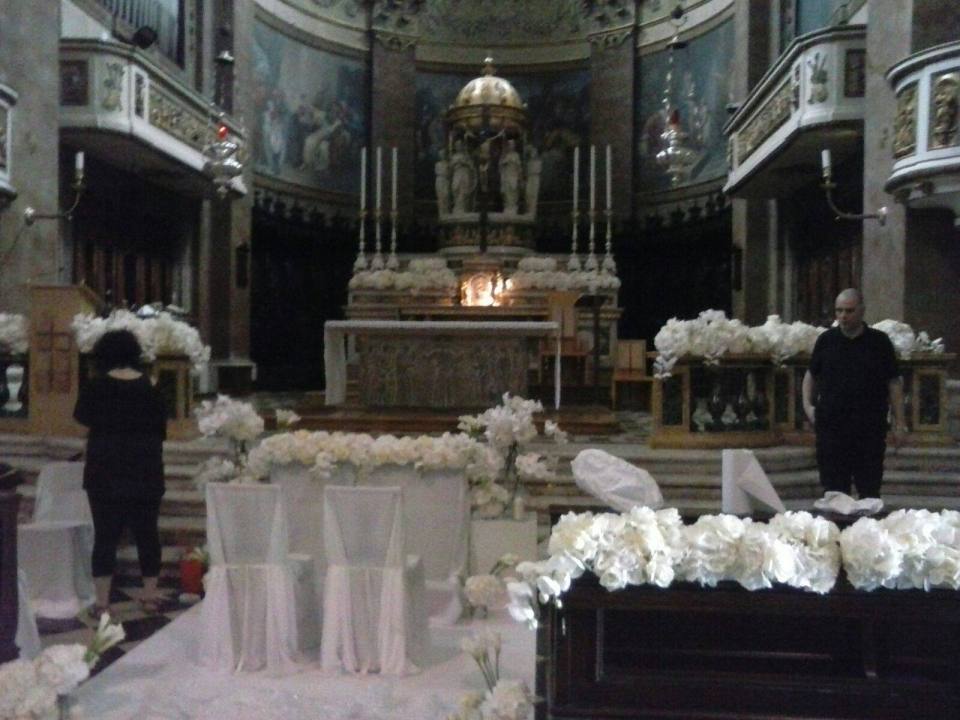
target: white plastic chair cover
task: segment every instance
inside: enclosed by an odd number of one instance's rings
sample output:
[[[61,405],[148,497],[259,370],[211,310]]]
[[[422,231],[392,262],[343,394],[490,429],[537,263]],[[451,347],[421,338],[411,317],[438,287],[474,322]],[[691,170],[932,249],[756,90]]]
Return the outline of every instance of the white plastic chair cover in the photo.
[[[769,512],[785,512],[786,508],[752,450],[746,449],[723,449],[722,454],[721,508],[722,513],[741,514],[749,514],[757,508]]]
[[[378,672],[397,675],[417,672],[428,642],[422,568],[418,558],[405,558],[401,490],[397,487],[372,488],[329,486],[325,489],[324,526],[328,566],[325,586],[321,662],[324,670],[333,671],[341,668],[351,672]]]
[[[442,470],[420,471],[410,465],[384,465],[370,470],[367,483],[372,486],[398,486],[402,488],[404,539],[406,550],[421,557],[426,579],[428,616],[434,621],[446,625],[457,621],[462,613],[462,603],[460,595],[460,579],[466,572],[469,546],[470,508],[467,480],[463,470]]]
[[[19,649],[19,659],[34,659],[41,651],[42,647],[35,617],[30,605],[26,576],[22,568],[18,572],[18,621],[15,636],[15,643]]]
[[[91,564],[94,534],[88,499],[82,487],[84,462],[53,462],[44,466],[38,474],[33,521],[18,527],[18,565],[26,574],[33,612],[39,617],[63,619],[72,617],[95,601]]]
[[[297,631],[293,573],[288,559],[286,518],[280,488],[273,485],[249,485],[208,483],[206,487],[207,515],[207,537],[211,561],[206,584],[206,596],[201,609],[203,630],[200,637],[199,658],[201,664],[221,670],[240,671],[266,669],[274,675],[294,671],[299,657],[296,651]]]
[[[588,449],[580,452],[571,463],[576,485],[589,494],[601,500],[620,512],[629,512],[633,506],[645,506],[657,509],[663,504],[663,498],[659,487],[649,472],[607,452],[597,449]]]

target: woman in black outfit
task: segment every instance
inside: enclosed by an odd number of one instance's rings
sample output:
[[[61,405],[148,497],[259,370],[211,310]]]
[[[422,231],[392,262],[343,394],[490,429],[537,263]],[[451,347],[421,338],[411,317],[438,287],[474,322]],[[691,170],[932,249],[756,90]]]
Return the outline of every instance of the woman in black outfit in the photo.
[[[93,573],[96,592],[96,616],[109,609],[110,587],[116,563],[117,546],[124,526],[129,527],[135,538],[143,583],[142,608],[155,613],[159,599],[157,584],[161,558],[158,524],[160,502],[165,490],[161,447],[166,435],[166,412],[162,397],[142,370],[140,344],[132,332],[124,330],[105,332],[93,349],[96,375],[81,388],[74,414],[77,421],[89,428],[83,486],[88,495],[94,524]]]

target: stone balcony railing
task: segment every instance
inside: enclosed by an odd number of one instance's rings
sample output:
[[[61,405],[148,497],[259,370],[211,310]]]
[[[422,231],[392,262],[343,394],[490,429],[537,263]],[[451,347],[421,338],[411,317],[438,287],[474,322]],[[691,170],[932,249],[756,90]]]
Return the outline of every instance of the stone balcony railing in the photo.
[[[954,212],[955,224],[960,213],[960,101],[960,40],[931,48],[910,56],[890,68],[886,76],[897,98],[892,144],[893,168],[885,189],[907,205],[918,208],[933,207],[947,208]]]
[[[206,186],[196,182],[206,160],[202,150],[217,137],[218,109],[205,97],[183,84],[133,46],[111,41],[84,39],[67,39],[60,43],[60,123],[62,132],[78,137],[78,146],[96,151],[95,135],[113,135],[113,151],[119,142],[123,147],[124,155],[136,169],[183,177],[194,182],[195,190]],[[244,161],[247,153],[244,129],[234,119],[223,117],[231,138],[240,145],[239,158]],[[246,193],[242,178],[233,179],[231,188],[240,193]]]
[[[783,197],[819,173],[820,149],[830,148],[836,158],[855,153],[862,143],[866,60],[865,25],[835,26],[796,38],[764,76],[724,127],[728,140],[729,175],[723,192],[736,197]]]

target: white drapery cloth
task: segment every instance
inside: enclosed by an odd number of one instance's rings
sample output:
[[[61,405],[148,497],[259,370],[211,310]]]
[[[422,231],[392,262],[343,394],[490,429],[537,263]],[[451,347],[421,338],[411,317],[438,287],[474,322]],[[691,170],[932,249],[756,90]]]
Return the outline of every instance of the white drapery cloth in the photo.
[[[18,565],[26,573],[32,610],[39,617],[62,619],[72,617],[94,602],[95,594],[92,576],[93,523],[86,492],[82,489],[84,462],[52,462],[42,467],[37,480],[33,521],[18,527]]]
[[[15,643],[19,650],[20,659],[32,659],[40,654],[42,647],[35,617],[30,605],[26,576],[22,568],[18,572],[18,619],[15,637]]]
[[[298,660],[296,610],[293,571],[288,557],[286,520],[281,491],[278,486],[208,483],[206,487],[207,515],[207,535],[211,566],[207,576],[206,593],[202,608],[202,632],[200,637],[199,660],[204,666],[231,671],[246,671],[264,669],[276,675],[294,671]]]
[[[469,546],[470,516],[470,503],[466,477],[463,470],[442,470],[420,471],[410,465],[381,465],[371,470],[367,481],[370,486],[398,486],[402,488],[404,541],[408,551],[421,557],[426,580],[428,616],[435,621],[443,623],[454,623],[463,614],[459,583],[466,572]]]
[[[785,512],[786,508],[752,450],[746,449],[723,449],[722,454],[721,508],[723,513],[738,514],[749,514],[755,510],[766,512]]]
[[[324,601],[321,664],[325,671],[345,670],[360,673],[375,672],[397,675],[417,672],[429,643],[422,568],[419,557],[405,555],[402,493],[399,487],[372,488],[329,486],[324,491],[324,532],[328,563]]]

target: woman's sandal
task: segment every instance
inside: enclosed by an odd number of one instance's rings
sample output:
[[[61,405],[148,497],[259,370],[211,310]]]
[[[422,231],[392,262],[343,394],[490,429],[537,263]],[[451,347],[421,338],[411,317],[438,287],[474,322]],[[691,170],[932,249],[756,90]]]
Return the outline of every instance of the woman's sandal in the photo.
[[[138,601],[140,607],[143,612],[149,615],[157,615],[160,611],[160,606],[162,602],[162,598],[158,597],[154,597],[150,598],[140,598]]]

